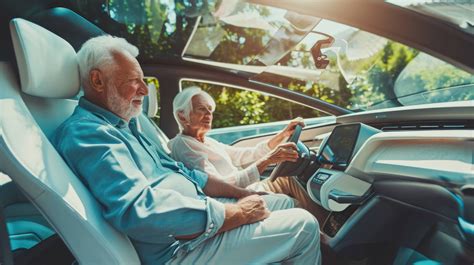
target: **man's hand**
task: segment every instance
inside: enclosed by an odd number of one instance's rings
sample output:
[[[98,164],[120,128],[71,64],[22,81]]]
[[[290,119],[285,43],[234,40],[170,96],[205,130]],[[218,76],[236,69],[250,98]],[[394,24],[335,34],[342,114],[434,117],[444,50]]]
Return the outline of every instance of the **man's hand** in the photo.
[[[265,219],[270,216],[270,211],[267,209],[266,204],[262,197],[258,195],[252,195],[241,199],[235,204],[225,204],[225,219],[223,224],[218,233],[221,233],[242,226],[242,225],[254,223]]]
[[[270,215],[270,211],[268,209],[264,200],[261,196],[257,195],[250,195],[252,196],[245,197],[239,200],[237,204],[240,208],[244,217],[246,220],[246,224],[253,223],[265,219]]]
[[[270,213],[263,198],[256,194],[255,194],[242,198],[234,204],[225,204],[225,219],[223,224],[217,233],[220,233],[242,226],[242,225],[254,223],[265,219],[269,217]],[[188,240],[193,239],[200,235],[200,233],[191,235],[176,237],[177,239],[184,240]]]

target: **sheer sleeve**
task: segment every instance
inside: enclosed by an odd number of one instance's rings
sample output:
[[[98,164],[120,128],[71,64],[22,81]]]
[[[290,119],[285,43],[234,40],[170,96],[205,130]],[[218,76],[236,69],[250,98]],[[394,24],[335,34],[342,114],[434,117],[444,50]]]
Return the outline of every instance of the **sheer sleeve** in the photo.
[[[244,168],[250,165],[266,155],[268,153],[272,150],[268,147],[268,141],[263,141],[265,142],[261,142],[254,147],[236,147],[219,143],[231,158],[234,165],[238,167],[242,167]]]
[[[245,187],[259,180],[260,175],[255,165],[248,166],[244,169],[237,169],[227,176],[220,173],[219,168],[225,165],[217,165],[210,161],[209,156],[209,152],[201,143],[195,143],[193,139],[188,139],[178,136],[171,140],[169,146],[172,153],[172,157],[178,161],[180,161],[186,166],[192,169],[197,169],[203,171],[212,176],[222,179],[231,184],[241,187]],[[223,156],[222,152],[227,152],[227,146],[209,138],[205,141],[212,141],[212,146],[207,148],[213,148],[213,155],[219,154]],[[232,155],[230,159],[234,159]],[[235,165],[234,161],[231,162]]]

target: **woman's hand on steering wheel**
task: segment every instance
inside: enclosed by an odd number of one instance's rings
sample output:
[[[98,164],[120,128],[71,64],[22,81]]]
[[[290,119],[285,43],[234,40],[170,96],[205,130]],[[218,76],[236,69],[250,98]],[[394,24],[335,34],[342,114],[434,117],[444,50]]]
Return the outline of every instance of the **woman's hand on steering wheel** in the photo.
[[[257,163],[257,167],[260,174],[263,173],[266,168],[271,164],[279,163],[287,161],[296,162],[299,156],[296,144],[292,142],[286,142],[279,145],[275,148]]]
[[[299,125],[302,127],[306,126],[305,125],[304,120],[300,117],[299,117],[290,121],[286,127],[281,131],[269,140],[268,145],[269,148],[272,149],[276,148],[277,146],[294,133],[296,126]]]
[[[299,142],[299,138],[301,134],[302,130],[302,126],[299,125],[301,124],[296,124],[294,128],[293,132],[288,139],[287,144],[291,144],[291,143],[295,145],[295,150],[298,156],[297,160],[299,157],[300,152],[308,152],[309,154],[309,149],[303,144]],[[298,167],[299,167],[298,163],[290,163],[293,162],[298,162],[296,161],[283,161],[279,163],[278,163],[276,167],[275,167],[270,175],[270,180],[273,181],[282,173],[287,172],[283,174],[287,174],[293,171],[294,166],[292,164],[297,166]],[[290,168],[290,170],[287,170],[288,166],[292,166],[293,168]],[[299,148],[298,150],[300,144],[301,146],[301,151]],[[304,156],[307,153],[303,153]]]
[[[282,135],[286,138],[292,135],[297,125],[300,125],[303,129],[305,126],[305,124],[303,118],[299,117],[296,118],[290,121],[286,128],[284,128],[281,132]]]

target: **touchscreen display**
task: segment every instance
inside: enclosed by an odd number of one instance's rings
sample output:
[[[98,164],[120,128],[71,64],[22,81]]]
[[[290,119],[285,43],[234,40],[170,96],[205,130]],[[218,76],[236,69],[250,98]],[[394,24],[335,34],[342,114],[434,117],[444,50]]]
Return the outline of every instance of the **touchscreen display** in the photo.
[[[358,135],[360,128],[360,124],[352,124],[350,125],[345,125],[336,127],[330,136],[328,140],[321,153],[321,163],[328,163],[337,166],[345,167],[349,164]]]

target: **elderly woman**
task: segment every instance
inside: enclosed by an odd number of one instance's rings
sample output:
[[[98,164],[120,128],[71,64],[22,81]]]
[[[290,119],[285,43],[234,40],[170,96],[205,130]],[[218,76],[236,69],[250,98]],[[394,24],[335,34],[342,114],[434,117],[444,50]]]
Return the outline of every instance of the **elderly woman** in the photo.
[[[260,176],[270,164],[288,161],[295,162],[298,156],[295,143],[281,143],[293,133],[296,125],[305,126],[301,118],[292,120],[285,129],[268,140],[260,143],[256,147],[245,148],[226,145],[206,136],[206,134],[212,127],[213,112],[216,106],[212,97],[198,87],[192,87],[184,90],[176,96],[173,102],[173,108],[174,116],[179,126],[180,133],[168,143],[173,158],[184,163],[188,168],[201,170],[212,176],[221,178],[228,182],[241,187],[249,187],[254,189],[286,194],[296,199],[301,207],[306,209],[315,215],[321,223],[326,215],[324,211],[310,199],[303,187],[293,177],[281,177],[272,182],[266,180],[260,182]]]

